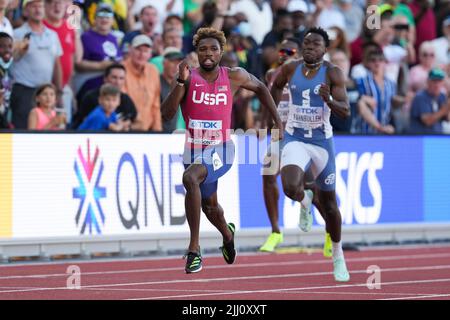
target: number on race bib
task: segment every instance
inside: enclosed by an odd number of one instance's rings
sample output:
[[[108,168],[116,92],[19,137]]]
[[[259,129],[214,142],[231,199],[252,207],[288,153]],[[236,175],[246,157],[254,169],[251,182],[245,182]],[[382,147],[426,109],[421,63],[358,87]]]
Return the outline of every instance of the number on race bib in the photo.
[[[312,128],[307,128],[309,129],[305,129],[305,132],[304,137],[307,138],[312,138]]]

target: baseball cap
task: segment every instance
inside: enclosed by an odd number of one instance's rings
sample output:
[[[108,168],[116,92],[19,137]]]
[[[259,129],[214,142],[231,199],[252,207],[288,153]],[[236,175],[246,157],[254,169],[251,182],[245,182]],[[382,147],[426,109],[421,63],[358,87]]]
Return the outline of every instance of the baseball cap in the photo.
[[[25,8],[27,4],[37,1],[44,1],[42,0],[23,0],[22,5],[22,9]]]
[[[288,3],[287,10],[289,12],[293,12],[300,11],[306,13],[308,12],[308,7],[304,0],[292,0]]]
[[[145,45],[151,47],[153,46],[153,43],[151,39],[146,35],[142,34],[134,37],[131,43],[131,47],[136,48],[142,45]]]
[[[438,68],[435,68],[431,69],[428,75],[428,79],[431,80],[443,80],[445,77],[446,76],[444,71]]]
[[[180,60],[184,59],[185,56],[184,55],[178,48],[172,47],[169,47],[165,48],[162,55],[163,55],[164,59],[173,60]]]
[[[114,12],[113,9],[110,4],[106,3],[99,3],[96,9],[96,17],[112,17],[114,16]]]
[[[450,16],[447,16],[443,21],[443,26],[446,27],[450,25]]]

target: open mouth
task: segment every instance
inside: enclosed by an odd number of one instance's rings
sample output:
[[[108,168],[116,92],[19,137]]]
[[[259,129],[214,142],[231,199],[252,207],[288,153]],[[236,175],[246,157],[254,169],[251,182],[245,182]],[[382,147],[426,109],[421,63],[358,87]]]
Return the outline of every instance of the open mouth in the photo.
[[[211,66],[215,63],[210,59],[205,59],[203,62],[204,65],[207,66]]]

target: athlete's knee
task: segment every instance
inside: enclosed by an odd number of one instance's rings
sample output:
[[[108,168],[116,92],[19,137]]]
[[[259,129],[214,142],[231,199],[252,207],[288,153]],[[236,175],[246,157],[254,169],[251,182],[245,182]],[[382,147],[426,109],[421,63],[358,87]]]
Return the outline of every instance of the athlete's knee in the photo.
[[[283,190],[287,197],[288,197],[293,200],[298,200],[297,197],[297,195],[302,193],[303,191],[304,190],[302,185],[300,185],[300,186],[294,183],[286,182],[284,182],[283,185]]]
[[[223,213],[223,211],[219,205],[213,205],[205,203],[202,203],[201,207],[203,212],[207,215],[214,215]]]
[[[330,218],[340,216],[339,208],[338,208],[337,204],[333,203],[321,203],[321,209],[322,209],[325,216]]]
[[[198,178],[193,172],[187,171],[185,172],[184,172],[182,180],[184,187],[189,190],[190,189],[199,185],[200,183]]]

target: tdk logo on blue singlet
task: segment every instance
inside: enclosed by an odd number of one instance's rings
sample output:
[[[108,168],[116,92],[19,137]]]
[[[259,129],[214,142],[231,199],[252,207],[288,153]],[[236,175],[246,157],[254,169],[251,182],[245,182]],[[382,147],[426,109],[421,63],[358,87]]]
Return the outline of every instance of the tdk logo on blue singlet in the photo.
[[[189,128],[192,129],[196,129],[215,130],[221,130],[222,128],[222,120],[216,121],[196,120],[190,119],[189,124]]]
[[[303,114],[320,114],[320,108],[302,108],[301,110],[300,108],[300,113]]]

